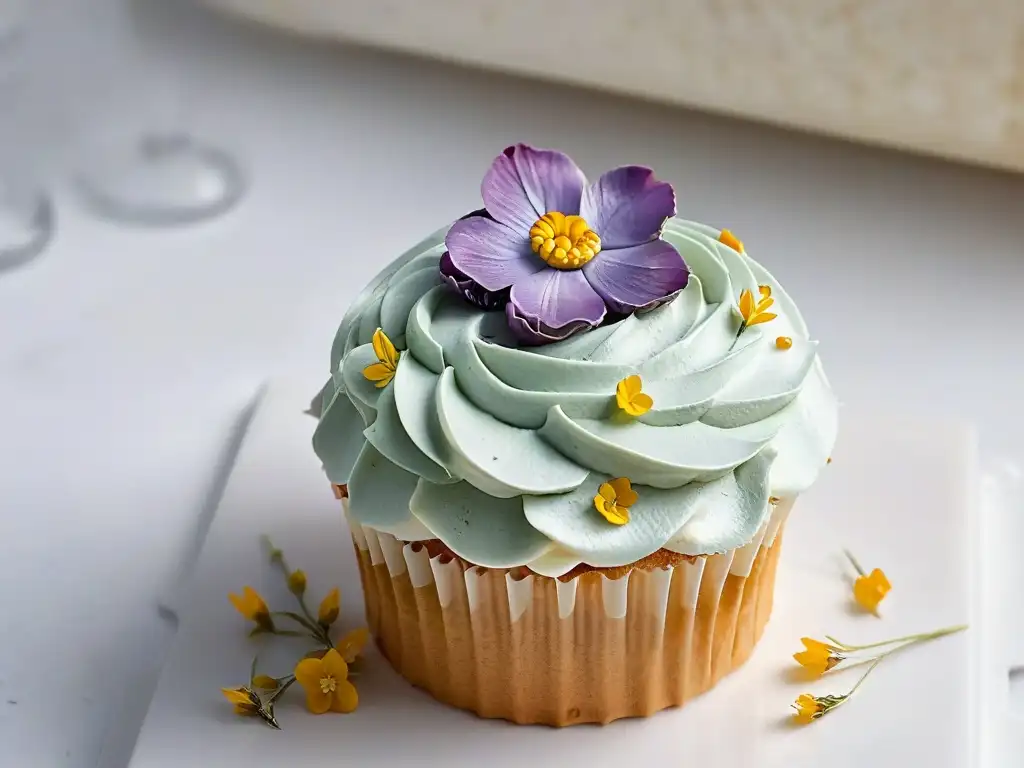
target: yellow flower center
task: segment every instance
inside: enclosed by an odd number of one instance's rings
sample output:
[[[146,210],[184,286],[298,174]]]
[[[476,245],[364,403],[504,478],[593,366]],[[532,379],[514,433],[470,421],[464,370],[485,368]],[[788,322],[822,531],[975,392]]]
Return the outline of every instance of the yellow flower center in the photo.
[[[334,677],[327,676],[320,679],[319,682],[321,690],[324,694],[333,693],[336,689],[336,681]]]
[[[567,270],[580,268],[601,251],[601,243],[599,237],[581,216],[573,215],[567,216],[561,212],[553,211],[545,214],[532,226],[529,232],[532,250],[551,267]]]

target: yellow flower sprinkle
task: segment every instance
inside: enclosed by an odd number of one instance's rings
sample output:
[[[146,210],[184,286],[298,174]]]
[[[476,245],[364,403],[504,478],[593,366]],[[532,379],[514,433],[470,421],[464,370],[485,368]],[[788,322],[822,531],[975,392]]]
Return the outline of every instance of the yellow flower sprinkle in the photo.
[[[294,670],[295,680],[305,689],[307,709],[314,714],[322,714],[328,711],[347,713],[354,711],[358,705],[358,695],[356,689],[348,679],[348,665],[337,650],[332,648],[326,652],[322,659],[312,658],[305,658],[298,663]]]
[[[306,589],[307,583],[307,577],[303,570],[297,569],[288,575],[287,580],[287,584],[289,591],[298,596],[303,595]]]
[[[780,336],[776,338],[775,343],[776,347],[781,350],[787,350],[791,348],[793,344],[792,337]]]
[[[793,657],[798,663],[816,676],[822,676],[847,658],[837,653],[840,649],[805,636],[801,641],[806,650],[794,654]]]
[[[231,603],[242,616],[248,620],[255,622],[258,628],[264,631],[273,631],[274,627],[268,607],[262,597],[250,586],[245,586],[241,595],[230,593],[228,596]]]
[[[618,477],[600,485],[598,494],[594,498],[594,506],[608,522],[617,525],[623,525],[629,522],[629,515],[628,508],[637,501],[638,495],[631,487],[630,479],[623,477]]]
[[[378,328],[373,334],[372,343],[373,350],[378,359],[377,363],[370,364],[364,368],[363,374],[366,379],[374,382],[377,388],[384,388],[391,382],[395,375],[400,354],[382,329]]]
[[[322,601],[319,607],[318,614],[318,622],[323,625],[329,626],[337,620],[339,614],[340,604],[340,596],[339,589],[335,586]]]
[[[743,244],[729,229],[723,229],[718,237],[718,241],[740,253],[745,253]]]
[[[856,602],[868,612],[878,615],[878,606],[891,589],[891,584],[882,570],[877,568],[873,569],[869,574],[865,573],[858,562],[848,550],[846,555],[859,575],[853,586],[853,595]]]
[[[738,307],[743,320],[740,331],[741,333],[747,327],[768,322],[776,318],[776,314],[766,311],[774,304],[774,300],[771,296],[771,288],[767,285],[760,285],[759,290],[760,299],[755,303],[752,292],[746,289],[741,292]]]
[[[634,374],[620,381],[616,388],[616,399],[618,407],[623,411],[631,416],[639,416],[650,410],[653,405],[653,399],[647,394],[642,391],[642,382],[639,375]]]

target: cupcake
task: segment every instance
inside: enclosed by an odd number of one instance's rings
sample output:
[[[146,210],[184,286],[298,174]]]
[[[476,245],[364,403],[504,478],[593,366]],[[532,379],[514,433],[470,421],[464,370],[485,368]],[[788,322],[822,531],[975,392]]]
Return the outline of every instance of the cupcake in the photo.
[[[482,182],[483,207],[442,228],[392,262],[360,295],[341,323],[331,353],[331,378],[315,401],[314,448],[345,509],[358,558],[368,622],[383,654],[403,677],[441,701],[492,718],[559,726],[649,715],[705,692],[749,657],[769,618],[784,525],[794,502],[826,464],[835,439],[837,407],[804,321],[789,296],[731,232],[677,218],[674,189],[643,166],[616,167],[591,183],[565,153],[517,145],[507,148],[493,161]]]

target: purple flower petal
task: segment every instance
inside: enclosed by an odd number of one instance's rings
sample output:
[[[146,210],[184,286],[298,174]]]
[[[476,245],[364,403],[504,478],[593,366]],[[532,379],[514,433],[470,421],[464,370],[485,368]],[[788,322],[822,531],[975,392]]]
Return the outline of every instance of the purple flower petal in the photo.
[[[482,217],[472,217],[456,221],[446,235],[445,242],[453,265],[462,273],[489,291],[499,291],[547,267],[541,259],[532,253],[526,230],[518,234],[501,223]]]
[[[506,311],[510,326],[520,339],[530,343],[533,336],[542,336],[545,340],[531,342],[539,343],[562,338],[583,328],[596,326],[604,318],[606,311],[604,302],[593,289],[579,270],[546,269],[513,285]],[[520,333],[526,333],[526,338],[521,337]]]
[[[521,143],[507,148],[495,160],[482,181],[481,193],[487,210],[498,221],[521,233],[525,237],[536,220],[549,211],[559,211],[567,215],[578,214],[586,178],[577,165],[565,154],[557,151],[536,149]]]
[[[589,283],[613,312],[628,313],[641,309],[648,309],[656,303],[662,303],[683,289],[687,284],[689,271],[681,256],[673,246],[663,240],[658,239],[627,248],[603,250],[581,270]]]
[[[464,220],[469,218],[478,217],[482,217],[493,220],[493,217],[489,214],[485,208],[480,208],[461,216],[459,220]]]
[[[593,328],[591,324],[585,321],[570,324],[558,329],[553,329],[548,327],[536,320],[530,320],[520,315],[514,304],[508,303],[505,308],[508,326],[519,343],[524,346],[539,346],[563,340],[576,333]]]
[[[439,269],[442,280],[466,300],[472,304],[486,310],[498,309],[505,306],[508,300],[509,290],[505,289],[498,291],[488,291],[458,269],[451,260],[450,254],[446,251],[440,258]]]
[[[665,220],[676,213],[675,193],[671,185],[656,179],[651,169],[639,166],[624,166],[604,173],[595,183],[588,186],[583,194],[580,214],[600,237],[603,248],[608,249],[629,247],[651,240],[658,236]]]

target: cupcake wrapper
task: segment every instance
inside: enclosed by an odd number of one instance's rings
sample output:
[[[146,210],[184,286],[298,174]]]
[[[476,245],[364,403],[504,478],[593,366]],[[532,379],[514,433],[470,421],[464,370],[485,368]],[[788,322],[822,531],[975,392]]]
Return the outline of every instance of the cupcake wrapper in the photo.
[[[442,701],[485,717],[558,726],[592,722],[607,723],[622,717],[646,716],[664,708],[679,705],[705,691],[748,659],[768,620],[783,526],[794,500],[779,501],[768,521],[745,547],[664,569],[633,569],[617,580],[592,571],[567,581],[532,575],[517,580],[506,570],[481,568],[444,555],[432,558],[421,544],[404,544],[389,534],[349,521],[358,558],[369,625],[383,654],[403,677]]]

